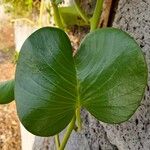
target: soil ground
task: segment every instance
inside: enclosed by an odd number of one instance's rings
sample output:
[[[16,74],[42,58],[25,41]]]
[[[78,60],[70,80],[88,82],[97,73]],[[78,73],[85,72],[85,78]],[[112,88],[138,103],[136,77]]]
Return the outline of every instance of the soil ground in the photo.
[[[21,150],[20,130],[19,127],[19,121],[17,116],[15,102],[13,102],[7,105],[0,105],[0,150]],[[15,65],[13,62],[14,52],[14,47],[13,36],[14,38],[13,31],[13,27],[11,23],[6,22],[2,24],[0,24],[0,81],[4,81],[10,79],[11,79],[14,77]]]

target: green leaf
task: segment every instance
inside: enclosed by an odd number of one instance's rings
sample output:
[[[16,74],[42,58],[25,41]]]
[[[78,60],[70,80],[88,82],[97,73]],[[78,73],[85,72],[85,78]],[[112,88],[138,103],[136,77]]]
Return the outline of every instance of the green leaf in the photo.
[[[47,27],[40,29],[34,33],[26,40],[21,49],[18,60],[16,74],[15,93],[15,97],[17,105],[18,113],[21,121],[26,128],[31,132],[37,135],[44,136],[54,135],[59,132],[66,127],[72,118],[75,112],[76,98],[76,74],[74,62],[72,55],[72,48],[69,40],[66,34],[62,30],[54,28]]]
[[[147,80],[147,67],[140,48],[132,38],[121,30],[111,28],[99,29],[87,35],[74,58],[72,56],[72,50],[70,42],[66,34],[60,29],[48,27],[43,28],[38,30],[29,37],[22,46],[17,65],[15,84],[15,96],[19,118],[25,127],[33,134],[41,136],[48,136],[57,134],[67,126],[74,115],[77,108],[85,108],[94,116],[99,120],[110,123],[119,123],[128,120],[138,107],[142,98],[145,88]]]
[[[59,4],[63,2],[63,0],[49,0],[52,2],[58,5]]]
[[[140,48],[134,40],[134,39],[124,32],[118,29],[110,28],[106,28],[104,29],[99,29],[89,34],[83,41],[75,57],[75,61],[77,69],[77,76],[80,89],[79,88],[82,107],[86,108],[89,112],[99,120],[108,123],[120,123],[125,121],[129,119],[133,114],[139,105],[142,99],[145,89],[147,81],[147,68],[145,60]]]
[[[63,0],[55,0],[55,2],[57,5],[63,2]]]
[[[8,80],[10,81],[1,82],[0,85],[0,104],[6,104],[12,102],[14,99],[14,80]]]
[[[61,15],[66,26],[70,26],[75,25],[81,26],[90,25],[86,23],[80,16],[80,15],[76,9],[75,6],[69,6],[67,7],[59,7],[59,12],[60,10]]]

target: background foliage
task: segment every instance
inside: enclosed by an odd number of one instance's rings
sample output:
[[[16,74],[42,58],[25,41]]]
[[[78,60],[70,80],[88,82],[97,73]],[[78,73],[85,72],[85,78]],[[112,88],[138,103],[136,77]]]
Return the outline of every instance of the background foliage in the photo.
[[[39,11],[40,5],[41,0],[2,0],[2,3],[6,3],[5,7],[6,7],[7,12],[10,12],[14,14],[12,15],[19,16],[29,16],[29,14],[33,13],[31,12],[36,12],[38,9]]]

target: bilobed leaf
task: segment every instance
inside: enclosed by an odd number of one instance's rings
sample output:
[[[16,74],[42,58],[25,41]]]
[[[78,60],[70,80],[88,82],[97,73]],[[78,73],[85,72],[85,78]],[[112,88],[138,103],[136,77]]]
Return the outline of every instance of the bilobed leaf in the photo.
[[[147,69],[145,61],[139,46],[137,44],[131,37],[122,31],[114,28],[99,29],[87,35],[81,44],[79,50],[73,59],[71,44],[66,34],[60,29],[48,27],[43,28],[38,30],[29,37],[22,46],[17,65],[15,84],[15,97],[19,117],[24,126],[33,134],[43,136],[48,136],[56,134],[63,130],[68,125],[78,106],[86,109],[99,120],[110,123],[119,123],[129,119],[139,105],[143,95],[147,80]]]
[[[10,81],[1,82],[0,85],[0,104],[6,104],[12,102],[14,99],[14,80],[8,80]]]
[[[81,45],[75,57],[75,62],[77,69],[77,76],[80,89],[80,98],[82,106],[86,109],[99,120],[109,123],[120,123],[125,121],[129,119],[133,114],[139,105],[141,101],[145,88],[147,81],[147,68],[145,60],[140,48],[134,40],[134,39],[124,32],[118,29],[110,28],[106,28],[104,29],[99,29],[93,32],[86,36]]]

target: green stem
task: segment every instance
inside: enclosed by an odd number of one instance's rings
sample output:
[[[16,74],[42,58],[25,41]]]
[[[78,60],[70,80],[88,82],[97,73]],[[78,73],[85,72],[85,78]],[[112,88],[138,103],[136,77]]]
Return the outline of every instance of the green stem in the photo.
[[[64,136],[62,143],[60,146],[59,150],[64,150],[65,147],[70,136],[73,129],[74,129],[76,118],[75,114],[71,121]]]
[[[93,16],[91,19],[91,27],[90,32],[96,29],[98,26],[102,11],[103,7],[103,4],[104,0],[97,0],[96,5]]]
[[[55,142],[57,150],[59,150],[60,145],[59,134],[58,134],[56,135],[55,136]]]
[[[79,107],[76,109],[76,113],[77,125],[77,131],[80,132],[81,130],[81,116],[80,115],[81,107]]]
[[[54,19],[56,26],[57,26],[62,29],[64,29],[64,28],[61,18],[59,10],[57,4],[55,2],[51,2],[53,10],[54,15]]]
[[[89,19],[85,13],[80,7],[79,1],[78,0],[74,0],[75,7],[83,20],[87,23],[89,23]]]

